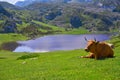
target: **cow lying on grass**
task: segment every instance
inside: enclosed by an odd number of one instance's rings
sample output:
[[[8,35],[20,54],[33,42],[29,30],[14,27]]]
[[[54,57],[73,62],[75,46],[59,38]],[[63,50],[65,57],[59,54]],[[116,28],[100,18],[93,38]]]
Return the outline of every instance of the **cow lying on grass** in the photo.
[[[81,58],[96,58],[94,59],[108,58],[113,57],[114,53],[112,49],[114,46],[111,44],[105,42],[101,42],[94,40],[88,40],[85,38],[86,42],[87,41],[87,45],[85,49],[85,51],[90,52],[90,54],[86,56],[81,56]]]

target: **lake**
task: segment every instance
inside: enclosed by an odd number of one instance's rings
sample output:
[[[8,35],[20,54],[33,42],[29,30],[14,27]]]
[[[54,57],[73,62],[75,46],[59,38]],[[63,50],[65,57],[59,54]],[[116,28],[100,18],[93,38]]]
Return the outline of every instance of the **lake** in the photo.
[[[22,41],[18,41],[18,45],[19,44],[21,45],[17,47],[14,51],[15,52],[46,52],[60,50],[68,50],[81,49],[85,48],[87,42],[86,42],[84,38],[85,36],[88,40],[92,39],[93,41],[95,37],[97,41],[102,41],[109,40],[110,36],[111,35],[105,34],[83,34],[85,35],[81,34],[83,35],[54,35],[44,36],[39,38],[33,39],[35,40]]]

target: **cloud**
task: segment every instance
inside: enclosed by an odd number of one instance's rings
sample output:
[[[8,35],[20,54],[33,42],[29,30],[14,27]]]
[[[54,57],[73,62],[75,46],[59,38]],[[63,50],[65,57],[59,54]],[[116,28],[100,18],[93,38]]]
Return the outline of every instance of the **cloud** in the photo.
[[[18,1],[25,1],[23,0],[0,0],[1,1],[10,2],[8,3],[14,4]]]

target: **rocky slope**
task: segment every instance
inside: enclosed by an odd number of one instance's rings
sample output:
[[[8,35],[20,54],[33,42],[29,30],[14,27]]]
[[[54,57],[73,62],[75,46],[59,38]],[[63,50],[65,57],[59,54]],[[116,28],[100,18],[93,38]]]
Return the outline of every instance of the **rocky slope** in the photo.
[[[3,15],[1,16],[0,17],[0,32],[12,32],[27,33],[27,31],[30,32],[31,28],[33,28],[38,32],[29,33],[30,35],[33,34],[47,34],[57,32],[57,31],[60,32],[62,31],[61,27],[65,29],[70,29],[79,28],[81,27],[86,29],[90,31],[107,31],[116,30],[119,28],[120,24],[120,10],[119,6],[120,1],[118,0],[111,0],[107,2],[108,1],[102,0],[62,0],[59,2],[55,0],[31,0],[26,0],[24,1],[27,5],[23,4],[25,7],[20,8],[8,3],[4,3],[0,2],[0,15]],[[54,25],[54,29],[56,27],[58,28],[55,30],[49,26],[48,25]],[[31,3],[29,4],[27,4],[28,1]],[[52,3],[50,2],[54,1],[54,3]],[[47,26],[46,28],[45,24],[47,24]],[[40,1],[41,2],[36,2],[36,1]],[[58,26],[60,27],[57,27]]]

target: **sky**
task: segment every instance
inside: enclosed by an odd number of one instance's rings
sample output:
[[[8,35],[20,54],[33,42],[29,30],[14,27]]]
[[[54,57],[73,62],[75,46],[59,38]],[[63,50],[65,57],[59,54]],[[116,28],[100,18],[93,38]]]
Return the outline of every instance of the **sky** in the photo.
[[[0,0],[0,1],[4,1],[8,2],[12,4],[14,4],[18,1],[25,1],[23,0]]]

